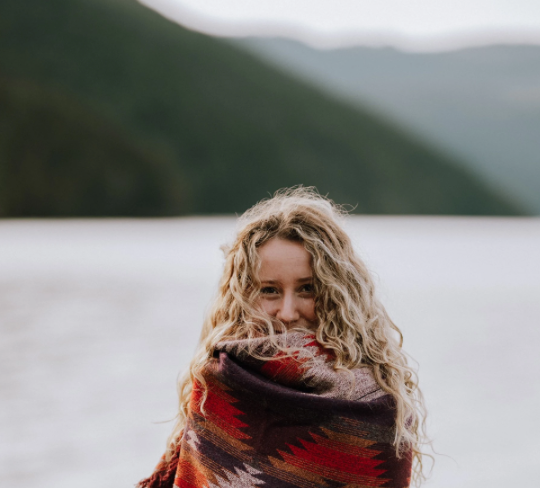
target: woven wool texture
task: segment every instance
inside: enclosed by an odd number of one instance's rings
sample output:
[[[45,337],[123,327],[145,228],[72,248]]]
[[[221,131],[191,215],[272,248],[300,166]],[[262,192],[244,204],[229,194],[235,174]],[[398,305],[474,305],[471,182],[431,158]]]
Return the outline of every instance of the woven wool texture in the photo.
[[[178,451],[170,462],[161,461],[152,477],[140,483],[140,488],[226,488],[249,488],[254,487],[286,488],[345,487],[350,488],[381,487],[404,488],[410,486],[411,454],[407,453],[397,458],[392,443],[394,436],[394,403],[392,397],[380,389],[368,366],[349,371],[333,370],[333,358],[316,341],[312,334],[292,331],[281,338],[285,351],[272,346],[266,338],[242,341],[229,341],[218,344],[215,355],[204,371],[208,394],[201,411],[202,387],[194,383],[189,416]]]

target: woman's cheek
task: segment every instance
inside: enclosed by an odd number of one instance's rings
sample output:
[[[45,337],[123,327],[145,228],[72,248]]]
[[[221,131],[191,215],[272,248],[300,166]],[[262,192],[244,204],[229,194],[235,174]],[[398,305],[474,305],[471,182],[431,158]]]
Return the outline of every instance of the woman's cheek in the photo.
[[[317,317],[315,307],[315,299],[311,299],[307,301],[304,315],[306,319],[312,322],[313,322],[317,321]]]
[[[271,316],[275,316],[276,314],[276,308],[275,304],[271,301],[269,300],[265,300],[264,298],[260,300],[260,307],[262,311]]]

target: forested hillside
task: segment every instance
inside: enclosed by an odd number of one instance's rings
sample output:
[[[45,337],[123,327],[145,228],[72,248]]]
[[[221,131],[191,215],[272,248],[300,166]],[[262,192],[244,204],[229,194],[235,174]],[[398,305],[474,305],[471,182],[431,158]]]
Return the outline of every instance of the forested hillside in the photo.
[[[234,45],[247,49],[287,73],[348,103],[363,108],[367,103],[371,109],[408,128],[430,143],[463,161],[470,170],[536,214],[540,215],[540,56],[540,45],[496,45],[466,48],[445,52],[408,52],[388,47],[354,46],[328,50],[319,50],[295,41],[276,38],[248,38],[233,40]]]
[[[0,6],[0,214],[4,216],[172,215],[240,212],[278,188],[296,184],[313,185],[338,202],[356,205],[356,212],[404,214],[519,214],[521,210],[483,185],[460,165],[369,113],[346,106],[285,75],[224,42],[186,30],[133,1],[79,0],[3,0]]]

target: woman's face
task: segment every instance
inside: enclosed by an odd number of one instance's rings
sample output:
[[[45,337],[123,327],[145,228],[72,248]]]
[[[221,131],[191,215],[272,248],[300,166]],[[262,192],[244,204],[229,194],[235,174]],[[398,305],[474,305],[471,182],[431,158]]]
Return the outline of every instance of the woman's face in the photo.
[[[259,255],[261,262],[259,277],[261,285],[259,304],[263,311],[272,317],[284,323],[288,328],[301,327],[315,330],[318,322],[315,310],[315,302],[311,256],[301,243],[277,238],[273,238],[259,248]]]

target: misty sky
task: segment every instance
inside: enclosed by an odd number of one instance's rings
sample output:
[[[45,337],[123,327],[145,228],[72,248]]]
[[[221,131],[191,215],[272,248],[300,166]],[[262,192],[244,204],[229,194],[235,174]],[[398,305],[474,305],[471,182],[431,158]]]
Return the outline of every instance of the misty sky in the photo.
[[[187,27],[217,35],[236,36],[253,35],[282,35],[296,38],[320,47],[332,47],[345,44],[391,44],[412,49],[443,49],[459,45],[484,44],[500,41],[533,43],[540,44],[540,1],[535,0],[300,0],[139,0]]]

